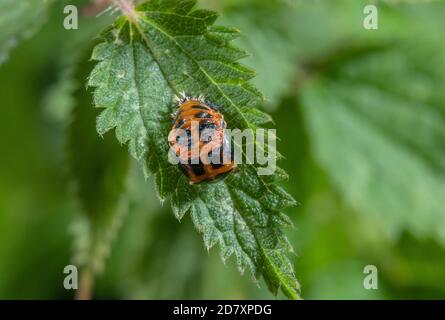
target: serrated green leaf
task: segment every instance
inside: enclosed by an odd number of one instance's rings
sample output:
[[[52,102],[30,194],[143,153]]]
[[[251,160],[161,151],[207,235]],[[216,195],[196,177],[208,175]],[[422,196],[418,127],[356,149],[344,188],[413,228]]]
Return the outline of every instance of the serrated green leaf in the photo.
[[[30,37],[39,26],[44,22],[48,7],[51,1],[49,0],[23,0],[19,1],[13,0],[2,0],[0,3],[0,65],[8,59],[9,53],[21,40]]]
[[[246,81],[253,76],[253,72],[236,62],[247,54],[229,42],[237,32],[232,29],[212,26],[218,14],[205,10],[192,10],[191,1],[172,0],[149,1],[128,18],[122,17],[103,34],[104,42],[96,47],[92,58],[99,61],[90,76],[89,85],[95,87],[94,100],[96,106],[104,109],[98,118],[97,129],[101,135],[114,128],[118,140],[129,145],[130,153],[137,159],[145,158],[148,171],[155,174],[158,195],[163,200],[171,196],[173,211],[179,219],[189,212],[197,230],[203,234],[205,246],[209,248],[216,244],[220,244],[222,260],[234,255],[241,271],[248,269],[255,275],[263,275],[273,294],[280,288],[290,298],[298,298],[299,286],[290,263],[285,256],[290,246],[280,228],[285,220],[280,210],[287,206],[295,204],[295,200],[270,179],[258,176],[255,167],[242,165],[227,180],[216,183],[191,186],[176,166],[169,164],[167,137],[171,127],[170,115],[173,110],[173,97],[183,91],[195,96],[202,94],[213,103],[221,106],[229,127],[255,130],[258,124],[270,121],[269,117],[253,108],[262,101],[262,94]]]

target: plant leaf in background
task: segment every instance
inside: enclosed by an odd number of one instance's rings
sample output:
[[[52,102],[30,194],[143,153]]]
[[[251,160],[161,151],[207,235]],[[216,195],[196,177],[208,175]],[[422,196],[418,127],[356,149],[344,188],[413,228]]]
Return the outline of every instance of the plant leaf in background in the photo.
[[[444,61],[445,48],[442,41],[437,43],[437,32],[444,27],[442,18],[434,19],[434,13],[428,14],[429,20],[420,22],[414,42],[396,34],[391,42],[381,43],[380,48],[371,47],[358,49],[351,47],[339,55],[334,54],[315,71],[314,78],[302,87],[302,101],[311,138],[315,157],[325,169],[346,201],[358,211],[371,216],[392,235],[398,235],[404,230],[409,230],[419,237],[435,237],[445,245],[445,215],[440,199],[445,197],[445,169],[443,160],[445,155],[445,112],[443,88],[445,84]],[[411,21],[414,8],[410,5],[397,7],[399,18]],[[419,17],[429,11],[444,11],[443,3],[432,7],[415,9]],[[441,20],[442,27],[436,28]]]
[[[81,214],[77,216],[72,228],[75,236],[75,251],[74,262],[76,266],[83,269],[83,281],[88,282],[81,284],[79,298],[89,298],[91,294],[91,285],[95,275],[103,271],[105,258],[109,255],[111,243],[120,224],[122,217],[125,212],[125,183],[127,175],[129,156],[123,147],[115,143],[111,136],[107,135],[101,138],[95,133],[95,121],[99,110],[91,108],[92,95],[81,86],[74,95],[76,99],[76,105],[73,110],[72,121],[69,128],[68,155],[71,174]],[[77,79],[86,79],[89,69],[87,64],[84,69],[80,70]]]
[[[57,49],[58,53],[54,63],[60,71],[57,77],[57,81],[46,91],[43,101],[44,111],[50,121],[64,125],[68,122],[75,100],[73,94],[79,87],[83,85],[84,79],[76,79],[76,72],[78,68],[85,68],[81,62],[87,61],[85,52],[93,46],[96,41],[97,34],[107,26],[112,23],[115,18],[110,14],[103,14],[97,17],[92,17],[80,16],[78,23],[82,26],[77,30],[64,30],[59,37]],[[55,6],[54,11],[62,12],[64,3],[59,3]],[[70,3],[82,8],[82,2],[78,0],[79,3],[75,2]],[[63,18],[60,14],[58,23]]]
[[[19,1],[13,0],[2,0],[0,3],[0,65],[8,59],[9,53],[21,40],[30,37],[44,21],[46,17],[47,9],[51,1],[49,0],[23,0]]]
[[[273,110],[278,104],[282,94],[289,89],[289,82],[294,76],[297,71],[296,56],[300,47],[298,37],[295,33],[295,15],[297,11],[294,7],[278,1],[270,1],[256,0],[254,1],[224,1],[212,3],[212,9],[224,10],[225,14],[221,17],[221,24],[229,26],[233,25],[240,29],[242,33],[237,43],[243,49],[252,54],[244,60],[244,63],[258,72],[258,76],[251,81],[264,92],[266,99],[264,105],[268,110]],[[287,46],[291,50],[281,50]],[[251,10],[254,4],[256,10]]]
[[[89,85],[95,87],[94,101],[97,107],[104,108],[97,121],[97,131],[102,134],[116,127],[116,136],[121,143],[128,143],[130,152],[137,160],[145,155],[148,170],[156,174],[156,185],[161,200],[173,194],[172,204],[176,217],[181,218],[189,211],[196,228],[203,234],[205,246],[209,248],[219,243],[223,260],[234,254],[241,272],[247,267],[253,274],[262,275],[271,291],[276,294],[279,288],[290,298],[298,298],[299,285],[294,275],[293,268],[285,254],[291,248],[280,228],[289,221],[280,212],[284,207],[295,204],[295,200],[271,180],[257,175],[255,167],[243,165],[225,181],[206,185],[191,186],[177,168],[168,162],[168,151],[167,136],[171,126],[169,116],[172,111],[173,97],[183,90],[193,95],[203,94],[211,101],[223,107],[223,112],[230,127],[253,130],[269,118],[253,108],[261,102],[261,94],[246,81],[253,77],[253,72],[235,62],[245,56],[245,52],[232,45],[230,41],[237,37],[238,32],[231,28],[212,26],[218,14],[205,10],[192,10],[195,1],[165,1],[151,1],[135,10],[126,11],[128,17],[121,17],[104,35],[104,41],[95,48],[92,59],[100,61],[90,75]]]
[[[266,99],[264,106],[267,110],[274,110],[279,104],[283,94],[294,94],[294,80],[304,76],[304,62],[322,54],[359,39],[365,41],[370,37],[370,33],[362,33],[362,11],[368,1],[292,1],[270,0],[246,0],[242,1],[222,0],[217,2],[207,1],[201,1],[212,9],[224,10],[220,23],[227,25],[236,25],[242,32],[241,36],[237,43],[244,49],[252,54],[244,60],[246,64],[258,72],[258,76],[253,79],[253,83],[264,92]],[[371,35],[374,38],[379,37],[384,38],[394,32],[399,32],[398,27],[385,23],[385,32]]]
[[[60,21],[52,5],[49,22],[35,33],[35,37],[21,42],[7,61],[0,66],[0,92],[2,111],[0,135],[0,147],[2,151],[0,177],[0,298],[5,299],[31,299],[37,296],[47,300],[52,297],[69,298],[70,294],[61,286],[60,273],[69,260],[70,238],[67,233],[67,228],[72,216],[65,186],[64,167],[56,158],[50,137],[57,135],[53,127],[44,122],[40,103],[46,87],[51,81],[52,70],[49,66],[53,66],[55,34],[59,33]],[[37,249],[33,249],[35,244],[40,244]],[[20,5],[20,1],[15,1],[15,5]]]
[[[55,75],[50,77],[51,81],[42,93],[42,116],[45,120],[47,128],[51,128],[47,135],[52,155],[58,166],[65,165],[64,175],[69,182],[71,208],[75,213],[70,229],[74,235],[74,256],[71,262],[80,268],[89,282],[81,285],[79,298],[86,298],[90,295],[95,276],[102,271],[104,262],[109,253],[111,241],[124,211],[124,202],[119,194],[124,193],[123,179],[125,180],[128,157],[126,152],[114,144],[110,144],[110,138],[100,139],[95,133],[94,123],[96,114],[91,107],[91,95],[85,90],[84,83],[92,66],[88,61],[88,54],[95,42],[95,37],[105,26],[110,24],[113,19],[111,15],[103,15],[95,18],[83,16],[79,17],[80,30],[67,30],[60,27],[63,20],[63,8],[69,2],[61,1],[53,5],[51,9],[52,14],[48,25],[44,29],[52,30],[50,38],[59,45],[47,54],[51,55],[51,67],[47,67],[46,74],[54,71]],[[69,3],[82,8],[86,5],[86,1],[79,0]]]

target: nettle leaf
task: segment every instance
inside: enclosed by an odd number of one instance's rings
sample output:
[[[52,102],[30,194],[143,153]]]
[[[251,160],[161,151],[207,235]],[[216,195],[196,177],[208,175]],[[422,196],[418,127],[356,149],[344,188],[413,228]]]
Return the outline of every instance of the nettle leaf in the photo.
[[[44,22],[48,7],[51,2],[50,0],[23,0],[19,1],[13,0],[2,0],[0,3],[0,65],[8,59],[10,50],[11,50],[23,39],[30,37],[39,26]]]
[[[295,200],[274,182],[285,176],[281,169],[272,177],[259,177],[254,165],[242,165],[223,182],[191,186],[185,177],[176,166],[169,163],[167,137],[171,127],[170,115],[174,108],[173,97],[183,91],[196,96],[201,94],[214,103],[223,107],[222,111],[230,128],[253,129],[271,119],[255,108],[262,100],[262,94],[247,82],[255,73],[237,62],[241,58],[245,57],[247,53],[230,43],[240,34],[236,29],[212,25],[218,16],[214,11],[192,9],[196,1],[171,0],[149,1],[128,15],[132,18],[122,17],[103,34],[104,41],[95,48],[92,58],[99,61],[90,76],[89,85],[95,87],[94,100],[97,107],[104,109],[97,119],[97,130],[101,135],[114,128],[119,142],[128,144],[130,153],[137,159],[145,158],[147,172],[154,174],[158,193],[161,200],[171,196],[173,212],[180,219],[189,212],[198,231],[202,233],[206,248],[219,244],[223,261],[233,254],[236,258],[241,272],[248,268],[253,275],[262,275],[274,295],[280,288],[290,298],[298,298],[299,286],[292,267],[285,254],[291,249],[280,227],[289,224],[289,219],[280,212],[284,207],[295,204]]]
[[[303,103],[311,138],[313,139],[315,156],[327,171],[340,192],[353,207],[377,220],[390,234],[397,235],[406,229],[421,237],[435,237],[445,243],[445,214],[441,200],[445,197],[445,111],[444,99],[445,71],[443,63],[445,48],[425,42],[417,43],[401,43],[347,55],[345,59],[326,68],[318,79],[306,86],[303,95]]]

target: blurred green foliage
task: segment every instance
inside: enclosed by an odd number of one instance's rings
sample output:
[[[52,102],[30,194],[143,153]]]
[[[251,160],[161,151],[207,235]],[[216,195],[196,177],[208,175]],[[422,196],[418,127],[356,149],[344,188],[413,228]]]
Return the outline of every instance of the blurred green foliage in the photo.
[[[362,26],[364,1],[347,0],[325,1],[202,0],[200,5],[222,12],[219,23],[240,28],[244,36],[237,42],[252,54],[245,62],[259,72],[254,82],[269,97],[264,108],[272,113],[280,140],[278,148],[285,157],[280,164],[291,176],[284,186],[301,204],[287,211],[297,228],[286,231],[297,253],[293,258],[297,276],[302,285],[302,296],[307,299],[372,299],[445,298],[445,213],[441,205],[445,195],[444,158],[445,154],[444,55],[445,48],[443,11],[445,6],[441,0],[423,3],[379,1],[379,30],[367,31]],[[63,267],[72,262],[77,247],[73,243],[73,229],[83,205],[75,198],[67,145],[78,142],[86,153],[77,157],[78,165],[99,160],[108,153],[121,154],[120,147],[112,140],[96,138],[93,122],[75,122],[79,114],[94,122],[91,98],[84,85],[92,64],[87,61],[96,34],[112,19],[107,12],[96,19],[82,17],[77,31],[64,30],[63,25],[65,0],[52,4],[45,23],[30,39],[20,42],[0,69],[0,101],[2,113],[0,133],[0,298],[72,298],[73,293],[63,288]],[[125,186],[121,227],[112,245],[104,272],[96,280],[94,298],[216,298],[271,298],[263,282],[259,290],[248,275],[239,275],[233,257],[223,266],[216,250],[206,251],[200,236],[194,229],[188,216],[178,223],[166,203],[160,206],[151,180],[146,182],[138,165],[130,161]],[[363,289],[363,267],[370,264],[377,265],[379,272],[379,290]],[[95,175],[82,177],[87,196],[111,185],[100,186]],[[10,28],[0,39],[9,39],[15,28]],[[91,210],[102,209],[105,204],[93,203]],[[0,22],[7,21],[2,10]],[[73,1],[80,6],[89,1]]]

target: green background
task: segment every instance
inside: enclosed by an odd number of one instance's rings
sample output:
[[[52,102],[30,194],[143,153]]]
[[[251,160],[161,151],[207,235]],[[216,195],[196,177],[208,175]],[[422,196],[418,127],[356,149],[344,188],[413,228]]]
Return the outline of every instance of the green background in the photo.
[[[304,299],[384,299],[445,298],[445,129],[445,28],[443,1],[379,1],[379,30],[365,30],[362,26],[366,1],[344,0],[309,1],[203,0],[200,5],[222,13],[218,23],[239,28],[244,33],[237,43],[252,54],[244,62],[259,73],[253,82],[268,96],[263,108],[273,116],[279,139],[278,148],[285,158],[279,163],[291,176],[284,186],[301,205],[287,210],[296,227],[286,231],[296,253],[292,258]],[[87,120],[82,125],[82,134],[96,137],[91,97],[84,84],[92,65],[88,60],[97,33],[113,19],[107,12],[98,18],[80,17],[79,30],[64,30],[63,25],[65,0],[50,5],[35,34],[20,42],[0,70],[0,299],[71,299],[74,293],[63,288],[63,268],[72,262],[75,250],[76,218],[79,212],[69,168],[67,146],[71,139],[80,139],[80,134],[72,128],[73,112],[85,112]],[[257,287],[248,274],[240,275],[232,258],[223,265],[216,248],[207,252],[200,237],[187,216],[179,224],[167,203],[159,204],[151,180],[145,182],[140,167],[131,161],[121,221],[102,273],[96,278],[94,298],[183,299],[267,299],[272,297],[262,281]],[[367,264],[378,267],[379,290],[365,290],[363,269]],[[96,143],[119,155],[126,152],[108,133],[104,139],[97,138]],[[82,159],[86,164],[101,156],[92,145],[91,158]],[[88,194],[94,199],[95,182],[93,169]],[[0,16],[0,23],[19,23]],[[70,1],[82,7],[88,1]]]

